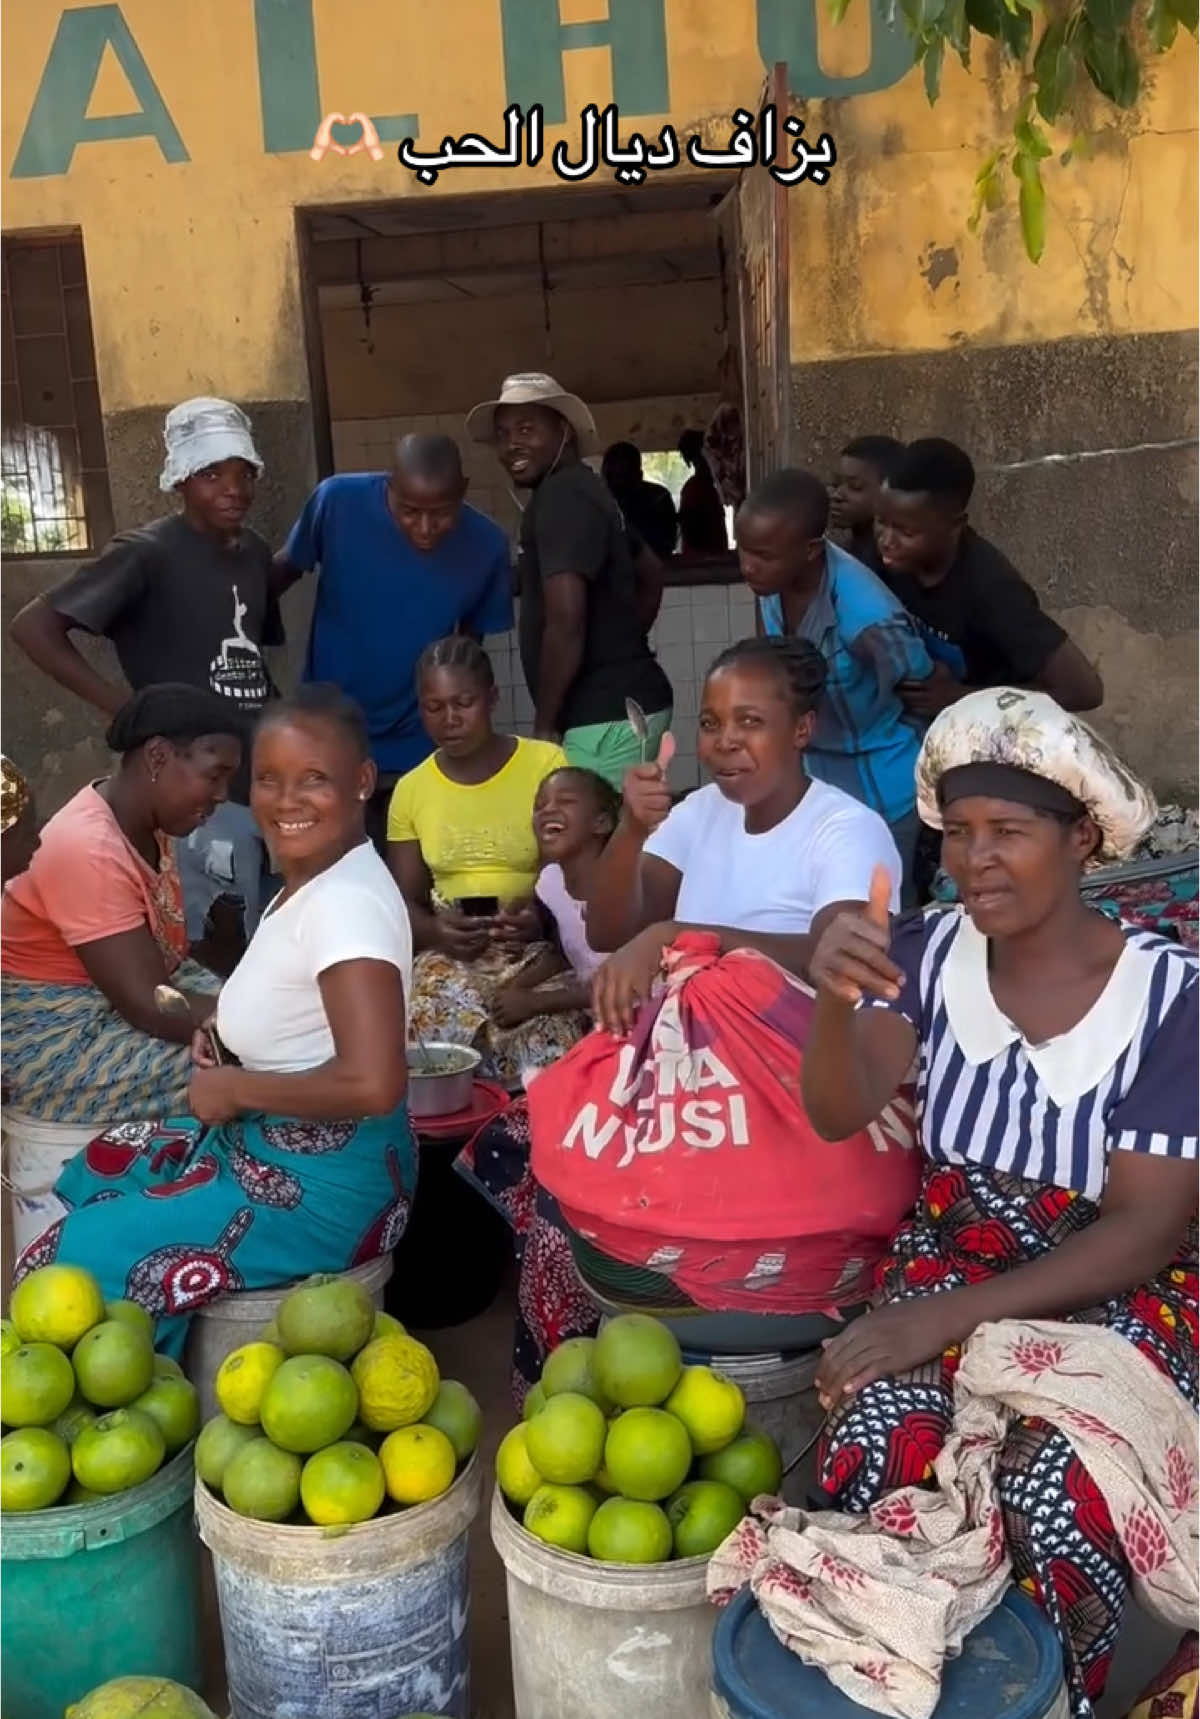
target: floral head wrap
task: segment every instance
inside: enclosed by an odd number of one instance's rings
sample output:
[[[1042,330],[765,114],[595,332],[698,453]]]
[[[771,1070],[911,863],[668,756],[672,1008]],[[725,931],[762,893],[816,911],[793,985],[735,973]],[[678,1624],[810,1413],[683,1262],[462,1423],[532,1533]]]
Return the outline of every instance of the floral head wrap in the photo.
[[[1157,807],[1154,797],[1089,725],[1061,708],[1047,693],[999,686],[969,694],[940,713],[927,731],[916,766],[917,805],[922,821],[936,829],[942,828],[944,777],[971,766],[1003,767],[1012,773],[1013,792],[1004,794],[1002,777],[992,773],[993,793],[1051,810],[1077,804],[1096,824],[1103,840],[1094,860],[1107,865],[1128,856],[1155,819]],[[1039,779],[1048,789],[1041,797],[1021,790],[1019,777]]]

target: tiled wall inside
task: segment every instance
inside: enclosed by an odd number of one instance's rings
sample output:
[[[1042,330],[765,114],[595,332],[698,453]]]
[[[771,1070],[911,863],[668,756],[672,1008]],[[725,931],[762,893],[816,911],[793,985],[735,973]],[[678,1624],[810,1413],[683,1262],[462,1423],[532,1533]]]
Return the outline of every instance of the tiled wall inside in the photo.
[[[675,690],[674,732],[679,746],[669,775],[676,792],[697,786],[696,725],[699,692],[708,663],[729,643],[755,633],[753,600],[744,585],[669,588],[650,640]],[[415,431],[438,431],[454,435],[462,447],[470,485],[468,500],[514,535],[519,514],[491,449],[464,443],[461,416],[442,418],[430,415],[422,418],[346,420],[332,424],[335,463],[338,471],[386,469],[397,436]],[[714,402],[708,395],[669,400],[614,403],[596,408],[597,425],[605,442],[628,436],[646,451],[673,447],[682,429],[711,415]],[[533,707],[525,686],[514,633],[486,640],[500,691],[497,721],[519,733],[531,732]]]

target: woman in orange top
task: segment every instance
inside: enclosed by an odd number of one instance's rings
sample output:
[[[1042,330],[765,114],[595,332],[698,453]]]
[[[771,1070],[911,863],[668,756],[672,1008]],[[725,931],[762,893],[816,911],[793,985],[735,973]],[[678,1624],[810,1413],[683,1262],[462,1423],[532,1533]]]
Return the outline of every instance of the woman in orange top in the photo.
[[[186,685],[164,684],[143,689],[114,718],[106,743],[122,759],[115,774],[83,789],[46,824],[28,869],[5,886],[0,924],[0,989],[3,1001],[5,1081],[13,1105],[45,1121],[136,1120],[185,1107],[192,1033],[210,1015],[216,979],[185,959],[188,947],[172,837],[187,837],[223,800],[242,753],[240,713],[224,698]],[[155,988],[167,982],[193,990],[191,1015],[165,1013],[156,1005]]]

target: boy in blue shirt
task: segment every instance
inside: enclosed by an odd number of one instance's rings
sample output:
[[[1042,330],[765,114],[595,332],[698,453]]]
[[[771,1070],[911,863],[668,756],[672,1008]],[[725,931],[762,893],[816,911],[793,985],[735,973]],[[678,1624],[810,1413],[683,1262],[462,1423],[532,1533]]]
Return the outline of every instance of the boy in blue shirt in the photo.
[[[897,689],[901,683],[925,681],[934,667],[908,613],[870,569],[825,538],[830,503],[824,484],[812,473],[789,468],[769,476],[752,492],[738,512],[735,529],[742,575],[758,599],[762,624],[767,634],[793,633],[812,642],[827,660],[827,683],[806,757],[810,775],[835,785],[878,812],[889,825],[904,865],[904,904],[914,904],[913,861],[920,826],[915,807],[915,769],[924,723],[907,712]]]
[[[374,840],[381,842],[388,798],[397,780],[430,755],[433,747],[420,722],[414,678],[417,661],[428,644],[460,630],[478,637],[507,632],[513,625],[512,579],[508,541],[498,525],[465,503],[466,484],[457,443],[445,435],[407,435],[398,443],[392,473],[346,473],[324,479],[310,497],[275,563],[278,590],[316,567],[320,569],[303,679],[335,683],[364,709],[380,784],[368,810],[368,828]]]

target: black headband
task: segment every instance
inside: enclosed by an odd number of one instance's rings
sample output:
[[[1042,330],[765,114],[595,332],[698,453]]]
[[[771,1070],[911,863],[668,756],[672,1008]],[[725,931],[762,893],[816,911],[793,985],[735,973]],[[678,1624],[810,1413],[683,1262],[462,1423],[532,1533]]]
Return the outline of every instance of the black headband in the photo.
[[[938,805],[943,809],[953,801],[974,796],[992,798],[1026,806],[1032,809],[1077,819],[1089,815],[1086,806],[1058,783],[1016,766],[991,762],[978,762],[955,767],[944,772],[937,784]]]

